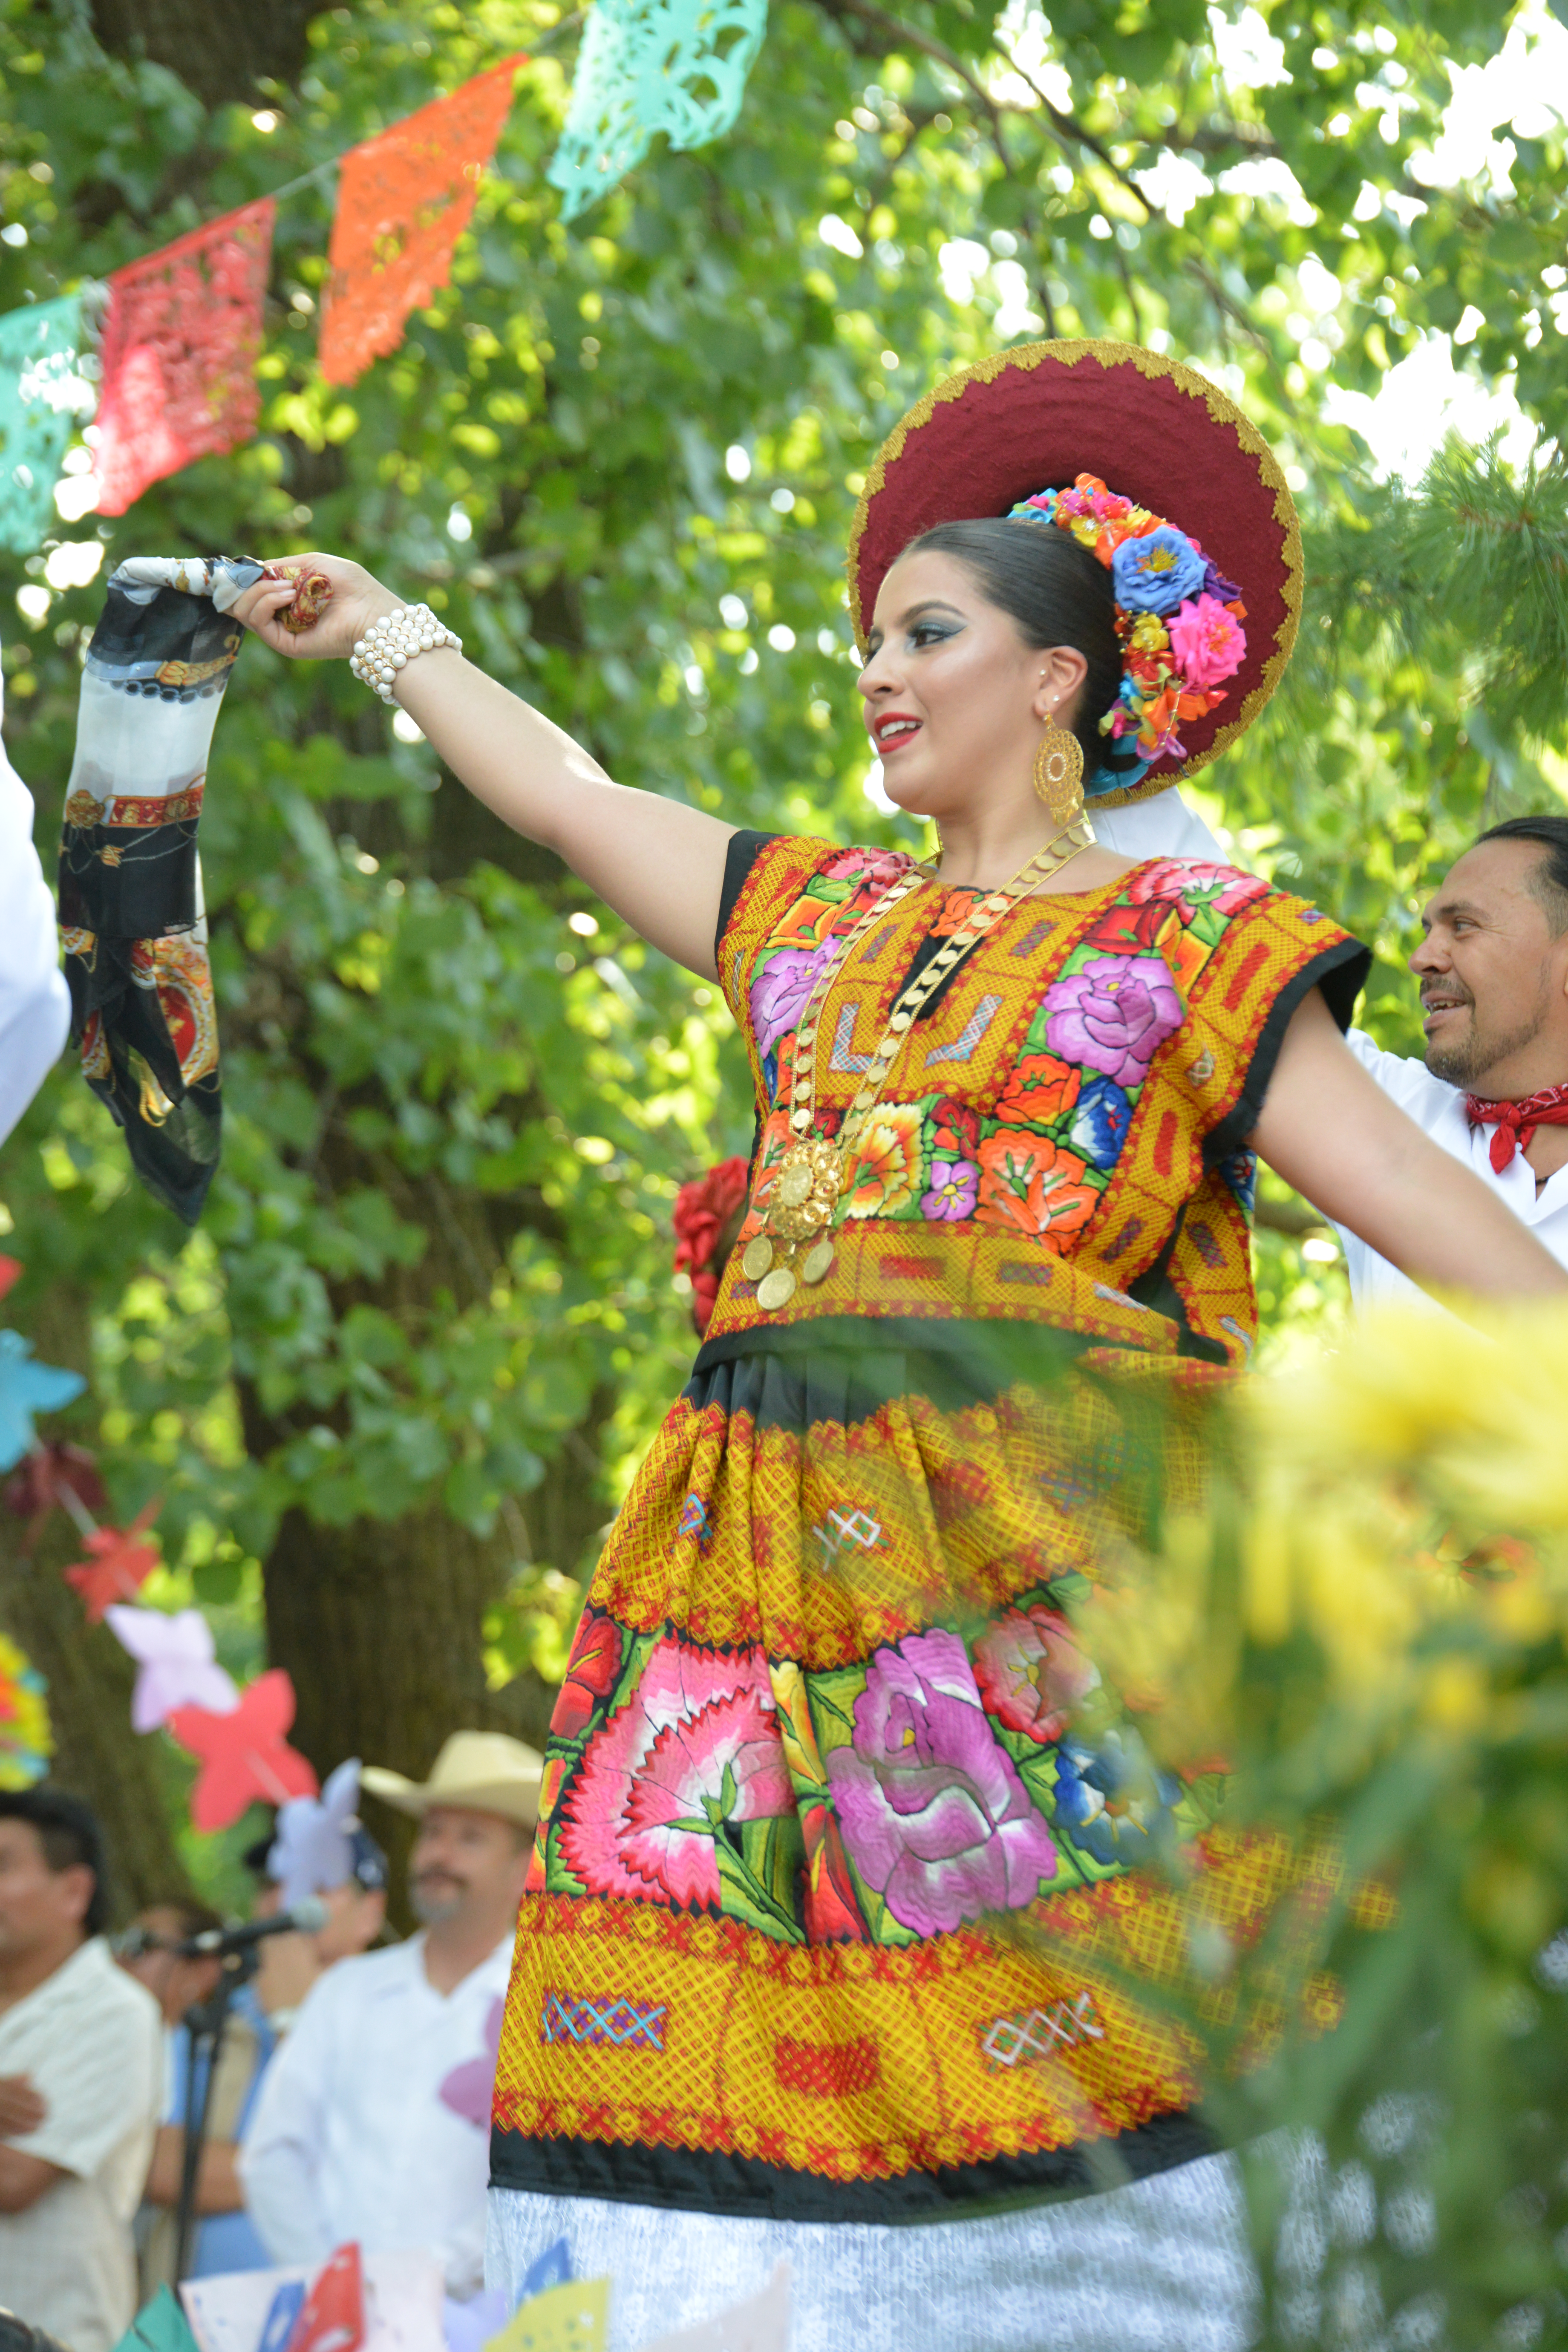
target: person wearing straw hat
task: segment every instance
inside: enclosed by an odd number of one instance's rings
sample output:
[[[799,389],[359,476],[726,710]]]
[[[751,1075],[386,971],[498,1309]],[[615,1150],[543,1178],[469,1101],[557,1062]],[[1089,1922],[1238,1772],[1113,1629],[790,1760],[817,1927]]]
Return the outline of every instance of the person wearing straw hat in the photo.
[[[363,1790],[419,1822],[409,1865],[412,1901],[423,1928],[406,1942],[342,1960],[312,1986],[268,2074],[240,2154],[240,2172],[249,2213],[275,2262],[317,2263],[349,2238],[369,2252],[426,2247],[440,2260],[449,2294],[465,2299],[482,2285],[489,2092],[517,1915],[538,1808],[542,1758],[507,1735],[463,1730],[447,1738],[425,1782],[374,1765],[362,1772]]]
[[[865,721],[893,802],[936,826],[931,855],[740,831],[688,803],[619,786],[572,740],[468,663],[441,625],[351,563],[317,556],[332,598],[312,629],[289,634],[278,588],[258,585],[234,608],[281,654],[342,656],[507,823],[554,850],[651,943],[722,991],[748,1047],[758,1128],[747,1210],[689,1384],[656,1436],[595,1570],[552,1724],[495,2087],[489,2283],[510,2292],[563,2231],[577,2274],[615,2273],[611,2352],[706,2316],[790,2261],[795,2352],[1105,2352],[1246,2343],[1254,2298],[1235,2173],[1205,2126],[1191,2046],[1151,1986],[1180,1984],[1189,1937],[1183,1854],[1215,1927],[1261,1933],[1285,1866],[1251,1840],[1222,1836],[1078,1646],[1069,1608],[1161,1489],[1191,1507],[1202,1398],[1243,1368],[1258,1325],[1248,1243],[1255,1152],[1419,1278],[1501,1293],[1561,1292],[1565,1276],[1496,1200],[1388,1103],[1341,1039],[1369,959],[1321,910],[1184,846],[1153,803],[1241,735],[1279,683],[1300,613],[1301,544],[1286,481],[1260,435],[1207,379],[1131,345],[1052,341],[1010,350],[938,385],[893,434],[868,475],[849,557]]]

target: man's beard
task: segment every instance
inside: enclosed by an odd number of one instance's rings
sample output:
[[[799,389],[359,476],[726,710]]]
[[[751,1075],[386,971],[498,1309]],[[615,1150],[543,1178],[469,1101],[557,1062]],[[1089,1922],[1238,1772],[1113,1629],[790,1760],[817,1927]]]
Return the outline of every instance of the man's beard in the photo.
[[[448,1888],[445,1893],[425,1892],[424,1882],[416,1880],[410,1889],[411,1906],[423,1926],[429,1927],[443,1923],[454,1916],[460,1908],[464,1898],[464,1889],[451,1887],[451,1883],[444,1880],[436,1883]]]
[[[1466,999],[1472,1015],[1468,1036],[1450,1044],[1428,1043],[1424,1059],[1430,1074],[1453,1086],[1484,1097],[1486,1074],[1515,1053],[1532,1044],[1540,1034],[1548,1014],[1548,991],[1543,986],[1533,1015],[1512,1032],[1500,1037],[1489,1035],[1479,1025],[1474,997]]]

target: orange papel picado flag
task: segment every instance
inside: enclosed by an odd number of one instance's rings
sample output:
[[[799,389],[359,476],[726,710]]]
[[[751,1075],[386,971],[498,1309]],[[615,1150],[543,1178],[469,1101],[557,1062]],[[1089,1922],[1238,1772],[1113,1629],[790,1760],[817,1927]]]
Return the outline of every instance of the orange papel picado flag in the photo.
[[[374,358],[392,352],[401,341],[406,317],[447,279],[453,249],[472,212],[481,175],[489,163],[511,102],[514,72],[527,58],[518,54],[352,150],[342,158],[319,351],[321,373],[330,383],[352,384]]]

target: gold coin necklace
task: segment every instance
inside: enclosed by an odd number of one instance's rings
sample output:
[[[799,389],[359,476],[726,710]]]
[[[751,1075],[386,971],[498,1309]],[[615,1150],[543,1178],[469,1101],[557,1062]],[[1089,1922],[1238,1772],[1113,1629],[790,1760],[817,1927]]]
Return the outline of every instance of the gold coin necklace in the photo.
[[[889,886],[848,931],[817,977],[794,1032],[793,1082],[789,1122],[793,1137],[767,1192],[763,1229],[748,1244],[741,1261],[745,1276],[757,1285],[757,1303],[767,1313],[788,1304],[799,1284],[818,1285],[832,1268],[835,1252],[829,1231],[837,1221],[845,1175],[857,1155],[858,1141],[907,1034],[930,999],[1003,916],[1097,839],[1086,816],[1081,816],[1031,857],[1005,885],[979,898],[969,915],[896,1000],[879,1046],[868,1064],[838,1135],[831,1140],[815,1135],[816,1044],[822,1010],[833,982],[858,940],[915,888],[939,878],[921,866]]]

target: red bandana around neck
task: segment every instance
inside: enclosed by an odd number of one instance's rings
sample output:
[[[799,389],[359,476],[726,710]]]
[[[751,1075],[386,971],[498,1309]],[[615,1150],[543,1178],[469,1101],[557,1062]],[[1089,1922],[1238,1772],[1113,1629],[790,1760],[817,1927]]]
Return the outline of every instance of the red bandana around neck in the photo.
[[[1500,1174],[1510,1164],[1517,1151],[1527,1150],[1538,1125],[1568,1126],[1568,1084],[1550,1087],[1520,1100],[1493,1100],[1467,1095],[1466,1110],[1471,1126],[1496,1126],[1489,1148],[1490,1165]]]

